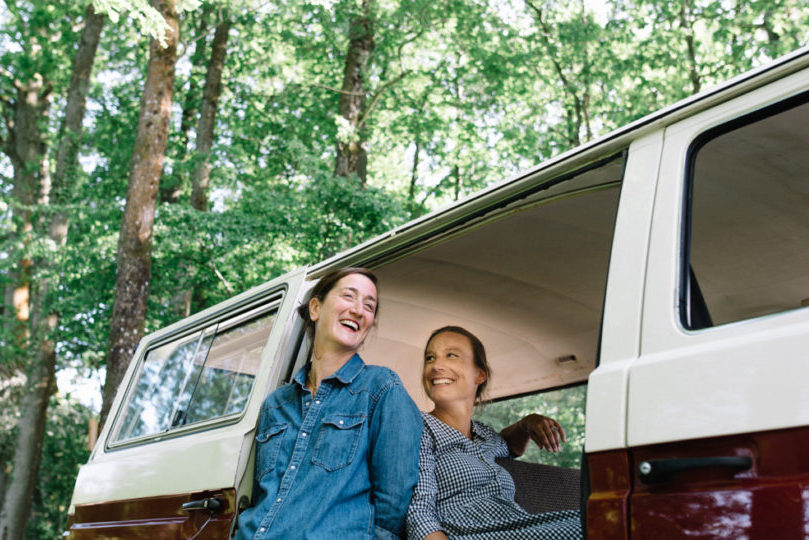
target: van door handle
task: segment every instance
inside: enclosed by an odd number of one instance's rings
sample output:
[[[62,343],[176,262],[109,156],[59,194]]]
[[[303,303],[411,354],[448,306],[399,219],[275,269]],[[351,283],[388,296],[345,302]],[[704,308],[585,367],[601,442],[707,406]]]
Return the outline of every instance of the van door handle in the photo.
[[[182,504],[182,510],[186,511],[205,510],[214,513],[218,513],[222,511],[223,507],[222,500],[215,498],[208,498],[187,502]]]
[[[720,457],[682,458],[675,458],[644,461],[639,464],[638,469],[641,481],[645,483],[655,483],[669,480],[672,475],[683,471],[707,468],[732,468],[740,470],[746,470],[752,468],[753,460],[748,456],[722,456]]]

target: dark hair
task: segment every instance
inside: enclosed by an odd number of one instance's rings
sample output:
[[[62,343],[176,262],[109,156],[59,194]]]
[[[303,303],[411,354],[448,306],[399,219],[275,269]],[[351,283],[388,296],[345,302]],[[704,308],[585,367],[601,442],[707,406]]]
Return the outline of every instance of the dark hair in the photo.
[[[313,297],[323,302],[328,293],[332,290],[341,279],[349,275],[358,274],[365,276],[371,281],[378,290],[377,277],[370,270],[359,267],[348,267],[335,270],[323,276],[313,288],[307,297],[305,302],[297,308],[298,313],[303,320],[307,330],[310,334],[314,334],[314,322],[311,320],[309,310],[309,303]],[[379,311],[379,300],[378,297],[374,313],[375,318]]]
[[[449,332],[459,334],[468,338],[472,346],[473,360],[476,367],[480,369],[485,373],[486,377],[484,381],[478,385],[475,397],[477,402],[482,401],[482,397],[491,375],[491,370],[487,360],[485,349],[479,338],[464,328],[457,326],[445,326],[432,332],[427,341],[425,347],[424,355],[426,356],[427,348],[432,340],[440,334]]]

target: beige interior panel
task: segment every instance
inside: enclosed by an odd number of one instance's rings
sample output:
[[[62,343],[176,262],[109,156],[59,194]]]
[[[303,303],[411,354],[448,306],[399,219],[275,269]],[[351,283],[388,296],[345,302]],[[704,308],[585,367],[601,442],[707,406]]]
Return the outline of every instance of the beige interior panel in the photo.
[[[377,326],[365,344],[363,356],[371,363],[389,366],[398,372],[422,410],[431,407],[421,388],[422,350],[431,331],[446,325],[461,325],[481,337],[493,370],[487,397],[494,399],[583,381],[594,366],[604,289],[619,190],[615,185],[602,189],[590,189],[539,204],[535,201],[518,211],[377,269],[380,280],[380,313]],[[593,185],[596,177],[602,181],[620,180],[620,162],[604,168],[570,181],[570,186]]]

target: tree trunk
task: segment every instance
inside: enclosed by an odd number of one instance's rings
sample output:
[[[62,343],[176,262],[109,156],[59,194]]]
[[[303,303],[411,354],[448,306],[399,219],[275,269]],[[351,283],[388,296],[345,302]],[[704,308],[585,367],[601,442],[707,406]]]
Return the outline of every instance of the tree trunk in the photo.
[[[104,21],[106,15],[95,13],[91,3],[87,9],[81,39],[74,59],[72,75],[67,98],[65,113],[60,131],[56,167],[53,177],[53,202],[60,205],[66,203],[71,199],[74,188],[82,128],[91,73]],[[49,236],[59,247],[65,243],[69,222],[65,211],[59,210],[54,215],[49,228]]]
[[[584,121],[587,120],[587,134],[588,140],[592,135],[589,124],[589,113],[588,109],[589,103],[589,84],[584,91],[584,98],[580,97],[573,82],[566,76],[563,66],[563,61],[558,58],[550,41],[550,36],[555,35],[551,25],[545,18],[545,11],[529,0],[525,0],[527,5],[534,11],[535,19],[539,25],[541,31],[538,33],[545,48],[549,59],[552,64],[561,84],[572,103],[572,109],[563,102],[563,106],[568,128],[568,143],[571,148],[581,144],[581,129]],[[582,13],[584,8],[580,3]]]
[[[144,330],[147,299],[151,276],[152,235],[158,189],[164,161],[172,103],[174,75],[179,28],[174,0],[152,0],[152,4],[161,12],[169,26],[165,48],[152,39],[146,79],[140,105],[140,113],[131,163],[126,203],[122,219],[117,258],[117,275],[106,362],[106,373],[100,422],[105,421],[119,384]]]
[[[31,507],[32,497],[38,473],[49,398],[55,389],[55,343],[52,336],[58,321],[57,315],[49,312],[48,297],[52,285],[49,278],[44,278],[34,287],[34,293],[27,302],[26,311],[30,310],[33,334],[27,350],[26,387],[20,403],[20,413],[14,450],[12,477],[3,498],[3,507],[0,513],[0,537],[12,539],[23,538]],[[17,142],[27,140],[26,149],[20,148],[17,155],[21,172],[18,178],[26,193],[34,193],[34,185],[31,178],[22,178],[32,169],[25,164],[38,161],[38,205],[61,205],[69,201],[74,183],[82,121],[84,114],[90,75],[104,19],[103,15],[95,14],[91,5],[87,10],[81,39],[76,52],[63,121],[61,127],[55,174],[51,179],[45,153],[45,143],[37,129],[36,113],[45,114],[48,104],[39,83],[30,88],[21,103],[23,110],[14,126],[21,131],[14,134]],[[66,212],[61,208],[52,214],[48,227],[48,235],[55,250],[64,246],[69,222]],[[45,266],[49,261],[40,259],[38,266]],[[30,231],[32,224],[26,223],[25,228]],[[32,263],[23,261],[29,269]]]
[[[200,116],[197,132],[197,160],[195,168],[192,187],[191,206],[200,211],[207,211],[208,201],[208,189],[210,177],[210,159],[209,155],[212,145],[218,101],[221,93],[222,76],[227,48],[227,43],[231,22],[225,13],[225,18],[217,25],[212,46],[210,62],[207,69]]]
[[[212,44],[211,53],[205,80],[202,102],[196,137],[196,157],[192,183],[191,206],[197,210],[204,212],[208,210],[208,189],[210,178],[210,159],[209,155],[212,145],[218,101],[221,93],[221,85],[229,31],[232,24],[226,12],[223,19],[217,26]],[[192,265],[182,265],[178,270],[183,276],[179,290],[172,298],[172,304],[176,313],[182,317],[188,316],[195,301],[202,302],[198,297],[200,291],[192,285],[197,271]]]
[[[190,58],[191,64],[191,70],[188,82],[188,89],[183,102],[179,135],[180,139],[178,153],[175,157],[175,167],[170,175],[164,175],[161,180],[160,193],[160,198],[162,202],[173,204],[179,202],[181,193],[184,183],[185,170],[184,165],[187,157],[190,134],[196,119],[199,107],[198,95],[196,90],[199,76],[206,63],[207,37],[209,22],[209,17],[214,8],[211,4],[205,3],[201,8],[195,37],[188,41],[194,41],[194,51]]]
[[[408,193],[408,200],[412,208],[415,208],[415,191],[418,180],[418,170],[421,146],[419,138],[417,137],[414,144],[414,154]]]
[[[23,254],[16,273],[13,295],[13,306],[16,326],[14,352],[18,359],[26,359],[19,366],[24,365],[27,378],[21,402],[21,411],[15,443],[11,477],[7,484],[0,513],[0,538],[14,540],[24,537],[38,467],[45,415],[50,388],[47,383],[54,378],[39,363],[31,343],[31,290],[32,260]],[[42,116],[46,116],[49,104],[47,85],[38,72],[27,82],[15,81],[16,91],[13,127],[6,150],[14,168],[14,225],[25,245],[29,244],[33,231],[30,208],[36,203],[48,202],[50,178],[41,176],[47,169],[44,139],[39,130]]]
[[[364,85],[364,71],[374,47],[374,29],[370,11],[372,0],[363,0],[361,14],[352,19],[349,28],[349,45],[346,57],[343,81],[339,103],[339,114],[346,122],[349,132],[338,138],[335,175],[345,177],[357,175],[364,187],[366,181],[367,155],[364,145],[365,139],[361,129],[360,122],[365,112],[366,92]]]
[[[698,64],[696,56],[696,49],[694,33],[692,6],[690,0],[681,0],[679,19],[680,26],[684,30],[688,68],[688,72],[693,94],[698,93],[701,89],[701,78],[698,71]]]
[[[20,404],[20,417],[17,424],[17,429],[11,479],[5,492],[3,508],[0,514],[0,538],[7,540],[16,540],[24,538],[40,461],[48,401],[55,388],[55,376],[54,355],[49,355],[44,363],[41,357],[30,362],[26,373],[27,379],[25,391]]]

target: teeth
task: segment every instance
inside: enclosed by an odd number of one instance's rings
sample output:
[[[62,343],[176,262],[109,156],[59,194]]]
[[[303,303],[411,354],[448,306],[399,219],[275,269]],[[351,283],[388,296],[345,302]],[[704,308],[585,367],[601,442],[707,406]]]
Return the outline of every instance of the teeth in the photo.
[[[355,331],[359,330],[359,324],[352,320],[342,320],[339,322],[345,326],[349,327]]]
[[[432,379],[432,383],[434,385],[450,384],[454,381],[452,379],[444,378],[440,378],[436,379]]]

